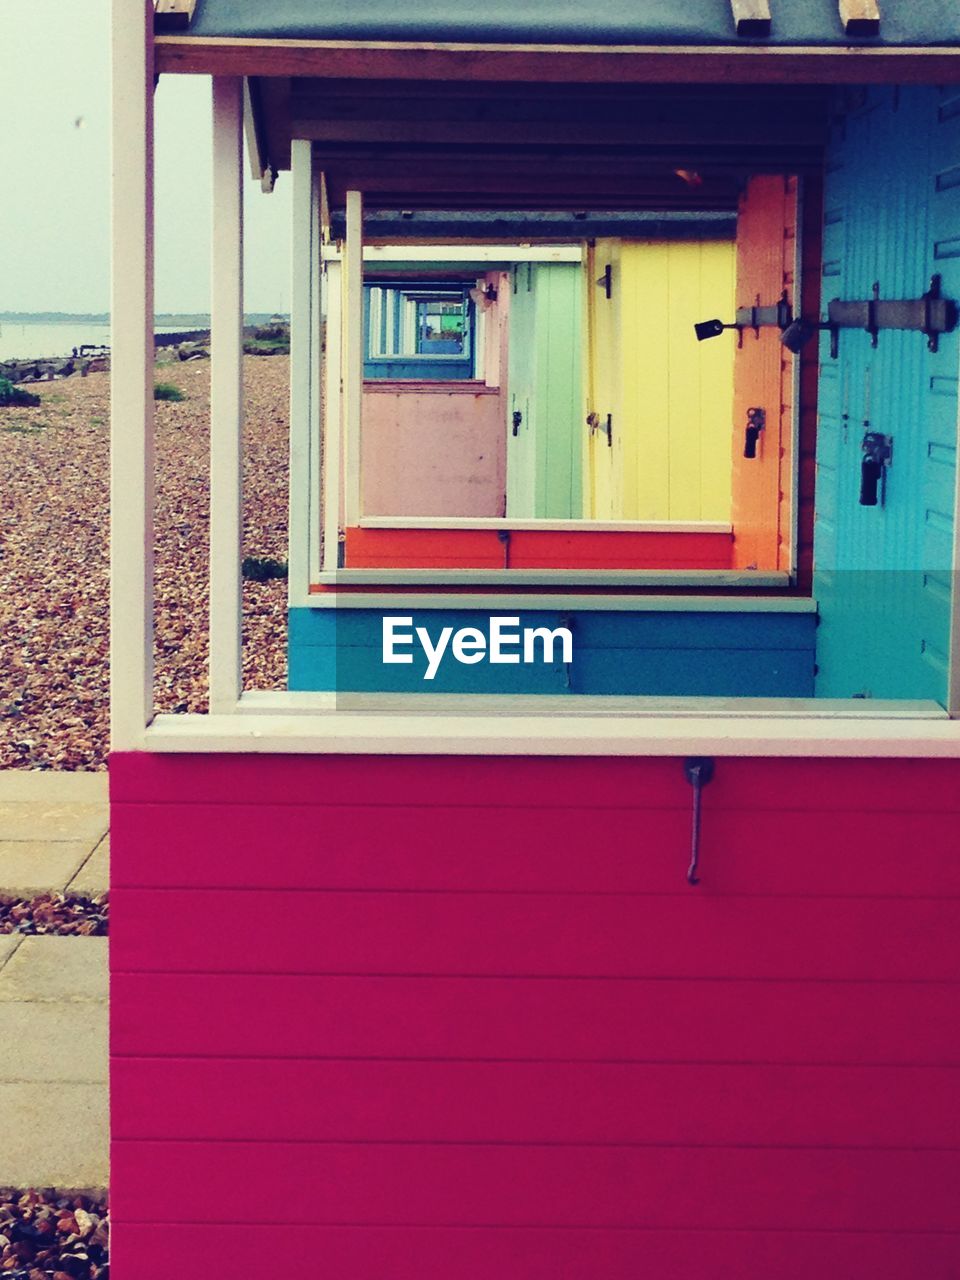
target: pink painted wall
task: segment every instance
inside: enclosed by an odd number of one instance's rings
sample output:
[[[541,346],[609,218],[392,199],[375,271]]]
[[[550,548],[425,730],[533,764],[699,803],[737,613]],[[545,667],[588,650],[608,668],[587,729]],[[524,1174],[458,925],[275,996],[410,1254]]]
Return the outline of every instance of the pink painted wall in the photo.
[[[960,1257],[960,1022],[957,1017],[960,868],[954,837],[960,812],[960,762],[722,759],[704,796],[701,885],[686,885],[691,796],[678,760],[223,756],[161,758],[129,753],[111,760],[113,867],[112,1006],[113,1280],[198,1280],[249,1273],[259,1258],[270,1275],[328,1275],[339,1280],[637,1280],[771,1280],[953,1280]]]
[[[484,381],[470,382],[366,381],[362,407],[361,460],[363,514],[369,516],[451,516],[498,517],[504,515],[506,443],[506,354],[509,287],[501,273],[493,272],[484,277],[498,289],[498,301],[485,311]]]

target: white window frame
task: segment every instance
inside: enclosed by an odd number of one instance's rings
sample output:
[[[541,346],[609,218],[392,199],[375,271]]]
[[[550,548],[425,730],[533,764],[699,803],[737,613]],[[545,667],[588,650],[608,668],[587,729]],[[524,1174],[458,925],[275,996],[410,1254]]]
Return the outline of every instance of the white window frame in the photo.
[[[211,715],[153,715],[153,90],[152,3],[113,0],[113,231],[111,703],[112,750],[165,752],[663,756],[960,757],[960,722],[930,704],[720,699],[472,698],[414,695],[403,698],[242,692],[240,676],[240,501],[242,264],[242,159],[243,85],[238,77],[214,78],[215,272],[212,321],[211,540],[211,685],[216,701]],[[321,273],[319,244],[306,238],[295,255],[291,395],[293,482],[319,501],[320,477],[310,446],[319,392],[313,349],[319,332],[315,284]],[[344,427],[358,420],[362,382],[362,197],[353,191],[348,196],[343,321],[340,343]],[[291,529],[291,604],[310,577],[310,541],[319,525],[308,502]],[[294,142],[294,205],[314,225],[320,185],[312,169],[309,142]],[[949,708],[960,714],[960,601],[954,595]],[[955,535],[954,564],[960,567],[960,528]],[[340,477],[323,481],[339,493]],[[347,601],[357,608],[377,598]],[[345,484],[353,484],[348,457]]]

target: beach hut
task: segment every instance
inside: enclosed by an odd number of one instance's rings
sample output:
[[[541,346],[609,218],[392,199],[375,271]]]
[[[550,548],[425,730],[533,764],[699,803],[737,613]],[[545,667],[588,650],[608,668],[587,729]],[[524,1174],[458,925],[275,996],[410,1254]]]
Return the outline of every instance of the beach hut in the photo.
[[[112,1273],[117,1280],[313,1274],[348,1280],[594,1280],[951,1278],[960,1258],[958,1067],[960,716],[957,494],[960,16],[933,0],[694,0],[687,4],[489,4],[483,8],[203,0],[179,30],[155,32],[151,6],[114,0],[112,695]],[[339,493],[356,495],[362,461],[364,236],[377,213],[520,210],[569,215],[610,211],[738,213],[754,247],[739,255],[732,314],[689,316],[734,362],[732,509],[765,512],[728,563],[639,568],[608,531],[584,528],[564,565],[512,533],[484,567],[338,568]],[[156,74],[213,75],[215,220],[212,362],[209,715],[154,715],[152,689],[152,102]],[[292,183],[294,212],[291,416],[290,630],[315,663],[292,690],[245,693],[241,677],[241,166],[244,117],[258,174]],[[344,218],[340,278],[323,271],[325,227]],[[324,416],[340,447],[319,458]]]

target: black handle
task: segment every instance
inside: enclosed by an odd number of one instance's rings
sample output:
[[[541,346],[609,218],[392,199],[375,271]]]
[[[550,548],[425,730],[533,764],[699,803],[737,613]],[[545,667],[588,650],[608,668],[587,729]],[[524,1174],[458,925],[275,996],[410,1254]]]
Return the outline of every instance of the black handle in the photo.
[[[864,435],[862,444],[861,477],[859,503],[864,506],[882,505],[884,494],[885,469],[892,464],[893,439],[883,433],[868,431]]]
[[[512,415],[512,433],[515,438],[518,435],[519,429],[522,422],[522,411],[514,411]]]
[[[765,427],[765,412],[763,408],[752,407],[747,409],[747,421],[745,431],[745,436],[743,456],[749,459],[756,458],[758,441],[761,433]]]
[[[684,776],[693,789],[691,858],[687,873],[688,884],[694,886],[699,883],[700,838],[701,814],[701,788],[712,780],[716,765],[712,758],[702,757],[694,757],[684,761]]]
[[[878,496],[880,481],[882,473],[882,465],[876,457],[866,456],[862,459],[859,504],[866,506],[878,506]]]

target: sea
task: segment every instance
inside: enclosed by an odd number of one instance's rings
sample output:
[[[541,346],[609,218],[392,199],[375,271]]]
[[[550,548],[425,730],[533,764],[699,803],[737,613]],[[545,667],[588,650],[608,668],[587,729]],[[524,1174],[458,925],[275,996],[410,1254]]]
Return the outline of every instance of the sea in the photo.
[[[72,355],[73,349],[86,345],[110,345],[110,324],[85,321],[41,322],[20,322],[0,321],[0,362],[7,360],[63,357]],[[158,326],[156,333],[181,332],[185,326]]]

